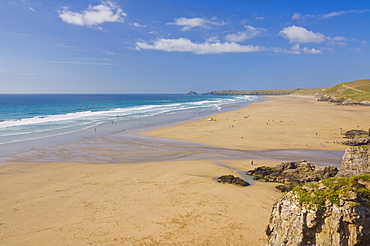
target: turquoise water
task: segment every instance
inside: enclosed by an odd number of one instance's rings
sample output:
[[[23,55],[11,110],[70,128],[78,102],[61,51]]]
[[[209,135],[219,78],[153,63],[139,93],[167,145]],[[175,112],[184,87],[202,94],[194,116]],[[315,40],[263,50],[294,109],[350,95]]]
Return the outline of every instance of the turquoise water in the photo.
[[[80,161],[92,163],[133,163],[151,161],[186,160],[206,159],[215,161],[232,159],[239,160],[263,160],[268,159],[286,161],[305,159],[311,161],[316,165],[340,165],[340,160],[343,153],[335,151],[295,150],[280,150],[246,151],[221,148],[182,141],[138,136],[136,132],[146,129],[205,117],[210,114],[242,107],[261,98],[252,96],[197,96],[175,95],[0,95],[0,162],[10,160],[20,160],[34,162]]]
[[[120,132],[125,130],[154,125],[161,125],[191,119],[224,110],[230,107],[258,100],[256,96],[208,96],[202,95],[196,96],[178,95],[66,95],[0,95],[0,156],[13,152],[15,145],[30,149],[43,143],[46,147],[52,144],[63,143],[67,141],[72,142],[76,140],[75,138],[97,137]]]

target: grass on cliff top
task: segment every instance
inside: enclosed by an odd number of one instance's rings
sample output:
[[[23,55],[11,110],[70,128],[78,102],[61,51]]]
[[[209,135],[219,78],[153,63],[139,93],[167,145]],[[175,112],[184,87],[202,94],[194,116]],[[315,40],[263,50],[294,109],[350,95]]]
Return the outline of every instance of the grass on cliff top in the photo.
[[[346,99],[350,99],[358,101],[363,101],[370,100],[370,79],[365,79],[367,80],[359,80],[351,82],[347,82],[339,84],[323,91],[323,94],[327,95],[331,95],[341,99],[342,98]]]
[[[319,188],[320,183],[311,183],[305,186],[309,188],[305,188],[302,186],[296,186],[293,190],[298,194],[299,200],[301,203],[310,205],[314,206],[315,204],[318,209],[325,207],[325,202],[328,201],[341,207],[341,200],[351,200],[353,207],[363,205],[370,206],[370,174],[366,174],[361,176],[351,177],[336,177],[325,179],[320,182],[327,188]],[[353,200],[350,198],[355,192],[357,198]],[[311,187],[314,191],[310,191]]]
[[[370,101],[370,79],[366,79],[364,80],[360,80],[349,82],[342,83],[326,89],[319,88],[311,89],[305,89],[301,88],[295,89],[281,89],[259,90],[223,90],[213,91],[212,94],[223,95],[297,95],[306,96],[325,95],[329,95],[334,96],[339,99],[349,99],[357,101]]]
[[[324,90],[320,88],[310,89],[305,89],[299,88],[297,89],[279,89],[259,90],[223,90],[213,91],[214,94],[231,95],[298,95],[309,96],[313,96],[323,91]]]

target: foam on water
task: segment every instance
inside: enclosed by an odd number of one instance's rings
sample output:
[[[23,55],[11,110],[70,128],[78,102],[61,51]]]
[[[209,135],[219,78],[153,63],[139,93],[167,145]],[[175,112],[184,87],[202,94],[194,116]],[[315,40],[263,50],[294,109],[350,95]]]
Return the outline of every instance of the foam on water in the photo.
[[[218,96],[199,96],[169,95],[118,95],[114,96],[104,95],[94,95],[94,98],[76,95],[72,96],[68,95],[29,96],[15,95],[5,95],[5,100],[0,94],[0,156],[4,155],[1,150],[5,150],[4,146],[9,147],[9,144],[19,143],[60,136],[67,136],[71,137],[73,132],[73,134],[85,137],[90,137],[93,129],[99,127],[99,134],[102,134],[102,129],[107,129],[106,134],[111,134],[122,129],[126,129],[138,127],[141,123],[150,124],[151,121],[157,121],[151,117],[162,116],[167,116],[161,118],[164,122],[161,124],[166,124],[165,120],[175,121],[176,117],[180,120],[190,119],[199,115],[216,112],[233,105],[255,101],[259,97],[251,96],[230,96],[226,97]],[[119,125],[113,127],[100,127],[105,124]],[[48,139],[48,143],[54,142]],[[83,135],[84,131],[89,134]]]

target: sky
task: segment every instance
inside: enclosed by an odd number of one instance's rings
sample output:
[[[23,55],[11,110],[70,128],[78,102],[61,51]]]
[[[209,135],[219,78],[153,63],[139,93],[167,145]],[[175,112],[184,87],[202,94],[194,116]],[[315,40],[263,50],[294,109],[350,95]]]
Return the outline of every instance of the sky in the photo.
[[[0,0],[0,93],[186,93],[191,90],[200,93],[226,89],[235,90],[313,88],[327,88],[339,83],[370,78],[370,0],[185,0],[44,0]]]

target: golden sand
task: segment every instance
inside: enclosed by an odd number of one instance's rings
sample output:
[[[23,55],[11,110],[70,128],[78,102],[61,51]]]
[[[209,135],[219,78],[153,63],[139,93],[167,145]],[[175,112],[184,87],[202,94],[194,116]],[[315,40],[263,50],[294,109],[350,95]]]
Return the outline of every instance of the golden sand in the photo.
[[[247,150],[284,149],[310,149],[337,150],[341,151],[346,148],[341,143],[344,139],[340,129],[344,132],[353,129],[359,129],[368,130],[370,126],[370,107],[358,106],[339,106],[335,104],[324,102],[319,102],[315,99],[311,97],[285,96],[278,96],[274,97],[270,97],[265,101],[251,104],[247,107],[234,111],[217,114],[208,118],[168,127],[155,129],[141,134],[148,136],[179,139],[221,147],[227,148]]]
[[[265,245],[266,239],[264,232],[274,201],[282,194],[274,190],[275,184],[259,182],[252,186],[242,187],[217,183],[214,178],[227,174],[238,175],[234,169],[248,170],[261,165],[277,165],[276,161],[256,161],[252,167],[249,160],[229,161],[218,161],[232,168],[221,166],[209,160],[152,162],[136,164],[107,164],[63,163],[62,159],[60,163],[4,163],[0,168],[0,245],[212,245]],[[365,129],[369,127],[370,107],[340,106],[316,101],[312,98],[296,97],[272,97],[268,100],[252,104],[245,108],[212,116],[213,121],[203,119],[179,125],[156,129],[142,134],[153,136],[180,139],[222,147],[240,149],[316,149],[343,150],[344,146],[333,142],[343,140],[338,130]]]

